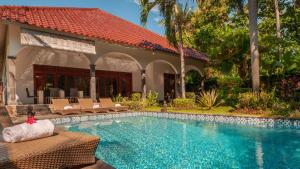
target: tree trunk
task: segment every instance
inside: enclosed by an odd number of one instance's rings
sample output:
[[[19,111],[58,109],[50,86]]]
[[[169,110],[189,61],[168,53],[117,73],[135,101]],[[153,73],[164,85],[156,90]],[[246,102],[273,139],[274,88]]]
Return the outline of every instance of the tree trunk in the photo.
[[[280,17],[279,4],[278,0],[274,0],[275,9],[276,21],[276,30],[277,38],[281,38],[281,35],[280,28],[281,30],[280,26],[281,28],[280,23]]]
[[[178,26],[179,38],[179,47],[180,57],[181,73],[181,96],[182,98],[186,98],[185,93],[185,63],[184,56],[183,47],[182,34],[182,30],[180,26]]]
[[[276,19],[276,35],[279,40],[281,37],[281,33],[280,18],[279,2],[279,0],[274,0],[275,13]],[[278,43],[278,55],[277,53],[278,57],[278,62],[280,62],[280,58],[282,53],[281,44],[282,43]],[[277,70],[277,76],[279,73],[278,68]]]
[[[248,0],[249,8],[249,20],[250,40],[250,46],[251,60],[252,86],[253,90],[255,93],[259,93],[260,82],[259,67],[259,60],[258,41],[258,36],[257,23],[257,19],[258,7],[257,0]]]

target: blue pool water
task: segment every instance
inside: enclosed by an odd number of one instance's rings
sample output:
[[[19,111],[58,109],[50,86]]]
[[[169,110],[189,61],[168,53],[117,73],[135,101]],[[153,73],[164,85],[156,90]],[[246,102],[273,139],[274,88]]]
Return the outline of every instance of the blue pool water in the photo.
[[[222,169],[233,168],[249,169],[260,168],[268,169],[273,168],[281,169],[286,168],[296,169],[300,168],[300,130],[292,129],[271,129],[215,123],[209,122],[199,122],[191,120],[180,120],[140,116],[110,120],[82,122],[78,124],[72,124],[66,127],[71,131],[78,131],[100,136],[101,140],[100,144],[97,149],[96,156],[100,159],[117,168],[174,168],[178,169],[189,168],[218,168]]]

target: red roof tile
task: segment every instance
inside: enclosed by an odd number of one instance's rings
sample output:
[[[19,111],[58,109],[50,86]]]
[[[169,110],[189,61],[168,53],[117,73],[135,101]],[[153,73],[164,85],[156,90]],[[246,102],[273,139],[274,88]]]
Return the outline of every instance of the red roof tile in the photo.
[[[176,49],[168,43],[167,39],[146,29],[96,8],[77,8],[55,7],[41,7],[19,6],[0,6],[0,16],[1,20],[8,20],[39,27],[59,31],[90,37],[127,45],[144,48],[169,52],[174,53],[178,53]],[[203,54],[191,49],[186,49],[186,56],[205,61],[208,61],[207,57]]]

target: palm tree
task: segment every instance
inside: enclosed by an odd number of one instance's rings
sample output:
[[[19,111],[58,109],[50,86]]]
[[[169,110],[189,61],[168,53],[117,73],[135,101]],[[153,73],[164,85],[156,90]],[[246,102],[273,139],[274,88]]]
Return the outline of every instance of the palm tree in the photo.
[[[252,87],[254,92],[258,94],[259,92],[260,83],[259,62],[258,40],[257,18],[258,9],[258,5],[257,0],[248,0],[249,10],[249,20],[250,40],[250,49],[251,59],[252,79]]]
[[[141,11],[140,18],[142,24],[145,25],[147,22],[148,16],[150,12],[154,7],[158,7],[161,15],[163,18],[163,22],[165,29],[165,33],[168,40],[173,45],[178,48],[180,56],[181,72],[181,97],[185,99],[185,65],[183,47],[182,33],[183,33],[185,27],[189,22],[191,18],[192,13],[189,7],[187,1],[184,7],[179,3],[178,4],[176,0],[156,0],[152,1],[146,0],[140,0]]]
[[[281,29],[280,26],[281,28],[280,23],[280,15],[279,4],[278,0],[274,0],[275,13],[276,19],[276,28],[277,38],[281,38],[281,34],[280,29]]]

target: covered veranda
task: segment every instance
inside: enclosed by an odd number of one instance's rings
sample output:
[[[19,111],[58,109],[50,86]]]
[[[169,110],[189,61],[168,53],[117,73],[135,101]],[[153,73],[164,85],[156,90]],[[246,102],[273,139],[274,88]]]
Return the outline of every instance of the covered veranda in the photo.
[[[49,32],[44,30],[23,28],[16,25],[6,25],[7,49],[5,59],[5,73],[6,77],[5,82],[6,85],[4,99],[7,104],[13,105],[36,104],[49,104],[52,97],[67,98],[74,103],[79,97],[89,97],[96,101],[100,97],[113,97],[119,94],[125,97],[129,97],[132,92],[140,92],[144,98],[149,90],[159,92],[159,100],[164,100],[166,95],[178,96],[180,87],[179,79],[180,75],[178,56],[169,53],[130,47],[98,40],[79,37],[58,32]],[[186,59],[187,66],[187,70],[194,69],[200,72],[203,63],[193,59]]]

